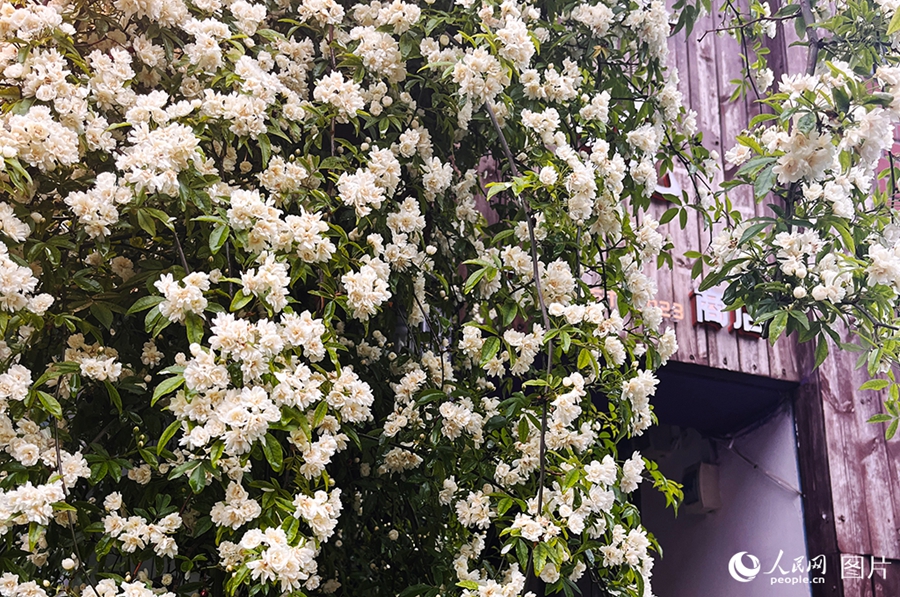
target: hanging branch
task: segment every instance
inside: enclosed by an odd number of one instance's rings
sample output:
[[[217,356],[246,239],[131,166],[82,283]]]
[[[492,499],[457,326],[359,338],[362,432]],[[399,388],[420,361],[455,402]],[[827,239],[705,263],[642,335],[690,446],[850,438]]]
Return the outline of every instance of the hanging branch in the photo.
[[[809,0],[799,0],[802,16],[806,25],[806,31],[808,43],[808,49],[806,69],[806,75],[812,75],[815,73],[818,57],[818,53],[820,45],[820,41],[815,23],[815,19],[812,13]]]
[[[85,567],[85,561],[81,553],[75,530],[75,522],[71,511],[66,511],[66,520],[70,531],[78,567],[84,573],[85,579],[90,585],[93,590],[95,595],[100,595],[91,577],[89,572]],[[60,476],[64,496],[68,497],[68,489],[62,472],[61,451],[59,437],[58,425],[56,419],[52,417],[53,423],[53,434],[55,446],[55,451],[57,471]],[[57,400],[59,396],[59,383],[57,386]]]
[[[533,215],[529,205],[521,198],[515,197],[525,213],[530,242],[530,248],[535,284],[536,294],[540,307],[545,330],[549,331],[551,326],[547,307],[544,298],[540,279],[539,262],[537,251]],[[537,510],[539,517],[542,510],[543,500],[543,492],[546,474],[546,440],[547,418],[547,401],[545,395],[542,404],[541,428],[540,433],[540,452],[539,456],[540,466]],[[511,151],[494,112],[489,102],[485,102],[485,107],[501,143],[502,149],[509,164],[512,175],[518,178],[520,174]],[[546,371],[548,378],[552,369],[553,343],[551,338],[547,343],[547,360]]]
[[[178,235],[177,229],[173,226],[172,231],[179,258],[186,273],[186,274],[190,274],[191,270],[189,266]]]

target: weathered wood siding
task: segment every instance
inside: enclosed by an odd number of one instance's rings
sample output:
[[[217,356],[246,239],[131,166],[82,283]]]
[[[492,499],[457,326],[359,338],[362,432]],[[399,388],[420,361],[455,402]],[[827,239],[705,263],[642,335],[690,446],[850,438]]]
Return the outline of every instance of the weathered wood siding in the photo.
[[[889,442],[884,439],[883,426],[865,423],[868,418],[882,410],[883,392],[861,391],[857,389],[868,379],[865,370],[855,370],[856,353],[838,352],[832,345],[832,354],[819,369],[806,377],[797,392],[796,417],[801,476],[805,501],[805,515],[810,554],[827,554],[833,562],[834,568],[827,587],[814,588],[814,597],[900,596],[900,458],[900,446],[895,439]],[[867,565],[865,579],[841,578],[841,557],[862,556]],[[887,561],[885,574],[871,573],[872,558],[877,562]],[[802,350],[800,366],[809,370],[812,362],[810,351]]]
[[[676,247],[674,270],[657,272],[660,300],[685,304],[686,318],[675,323],[680,346],[676,360],[758,375],[800,382],[794,399],[809,556],[826,555],[828,560],[827,584],[812,586],[814,597],[900,597],[900,440],[884,441],[883,425],[869,425],[865,420],[882,410],[883,393],[857,390],[868,378],[866,372],[855,368],[857,354],[831,349],[831,356],[813,373],[811,347],[781,340],[773,348],[764,341],[692,324],[689,296],[699,282],[690,278],[691,261],[682,257],[683,251],[705,247],[711,236],[698,219],[691,219],[683,231],[675,221],[666,227]],[[670,40],[671,62],[679,71],[685,103],[696,111],[706,147],[724,156],[739,132],[759,109],[753,98],[735,102],[727,101],[733,89],[729,81],[741,75],[740,49],[734,39],[703,33],[717,27],[714,15],[701,20],[690,35],[681,34]],[[796,43],[792,22],[785,22],[783,34],[769,42],[769,63],[778,82],[782,74],[804,70],[807,50]],[[864,579],[844,578],[841,568],[842,557],[863,556],[865,563]],[[737,191],[730,198],[745,215],[761,214],[765,207],[756,204],[747,191]],[[884,573],[871,573],[871,560],[887,562]],[[733,173],[722,160],[722,176],[727,180]],[[682,172],[677,179],[684,189],[691,186]],[[662,202],[655,207],[657,218],[669,207]],[[772,2],[772,14],[778,10],[778,2]]]
[[[673,360],[790,381],[799,381],[801,377],[796,360],[796,343],[791,339],[781,340],[773,347],[761,338],[737,334],[726,329],[694,324],[691,296],[701,280],[691,278],[692,260],[684,257],[684,251],[705,249],[718,229],[708,230],[700,219],[692,214],[683,230],[675,219],[660,229],[673,240],[673,270],[664,269],[654,273],[659,290],[658,303],[664,310],[664,325],[674,326],[680,347]],[[753,98],[728,101],[734,89],[730,81],[741,76],[740,48],[734,38],[703,32],[716,28],[717,11],[713,12],[699,21],[690,36],[683,32],[670,39],[670,63],[679,73],[679,88],[686,104],[696,111],[698,128],[703,132],[704,146],[719,153],[720,170],[713,182],[717,184],[733,175],[733,169],[726,168],[723,154],[735,144],[735,138],[758,110]],[[747,218],[760,213],[765,207],[757,205],[748,189],[739,189],[731,195],[732,202]],[[684,170],[673,173],[677,184],[695,199],[694,187]],[[663,201],[654,201],[653,215],[658,218],[671,206]]]

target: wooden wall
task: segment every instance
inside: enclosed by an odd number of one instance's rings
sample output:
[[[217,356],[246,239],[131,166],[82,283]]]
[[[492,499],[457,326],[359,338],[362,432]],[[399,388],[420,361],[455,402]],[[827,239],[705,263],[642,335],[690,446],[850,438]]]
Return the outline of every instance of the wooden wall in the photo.
[[[660,229],[674,241],[673,269],[656,272],[659,305],[670,315],[663,323],[675,328],[680,346],[673,360],[789,381],[799,381],[801,376],[795,356],[796,348],[794,340],[781,340],[773,347],[761,338],[737,334],[725,328],[694,324],[691,297],[701,280],[691,278],[692,261],[683,257],[684,252],[690,250],[703,251],[719,229],[706,229],[700,219],[692,215],[683,230],[676,219]],[[733,175],[733,170],[726,167],[723,154],[735,144],[734,140],[756,111],[754,97],[728,102],[735,87],[729,81],[740,77],[741,67],[740,49],[733,37],[702,33],[717,27],[713,16],[706,16],[698,22],[690,36],[683,32],[670,39],[670,64],[678,70],[681,90],[685,104],[697,112],[697,122],[707,148],[718,152],[720,170],[713,183],[717,184]],[[760,214],[764,207],[756,204],[749,189],[739,189],[732,194],[732,202],[747,218]],[[675,172],[675,182],[694,198],[693,186],[684,170]],[[671,206],[663,201],[654,201],[653,215],[658,218]],[[676,318],[679,313],[683,314],[682,320]]]
[[[818,370],[806,377],[797,391],[795,406],[801,479],[804,491],[805,516],[810,554],[827,554],[833,566],[828,585],[814,588],[813,597],[900,597],[900,442],[884,440],[884,426],[865,423],[867,419],[882,410],[883,392],[857,390],[868,378],[865,370],[855,370],[856,353],[838,352],[832,346],[832,354]],[[861,556],[866,564],[866,579],[841,578],[841,558]],[[885,574],[871,574],[871,562],[874,557],[876,562],[887,561]],[[800,352],[801,368],[811,369],[812,357],[809,350]]]
[[[685,318],[679,321],[666,320],[677,329],[679,348],[675,360],[800,383],[795,395],[795,414],[809,558],[823,553],[829,559],[825,585],[811,585],[814,597],[900,597],[900,440],[884,441],[884,426],[865,423],[870,416],[882,411],[883,393],[857,390],[868,379],[865,370],[855,370],[856,353],[842,353],[832,346],[831,356],[813,373],[811,347],[782,339],[773,347],[763,340],[692,324],[690,296],[699,283],[690,276],[692,263],[682,256],[685,250],[704,250],[711,236],[698,219],[691,219],[683,231],[675,221],[665,227],[675,246],[673,271],[656,271],[660,300],[684,305]],[[706,16],[689,36],[683,32],[670,40],[670,61],[678,70],[685,104],[696,110],[706,147],[723,155],[734,145],[734,137],[758,110],[753,98],[736,102],[727,101],[733,89],[729,81],[741,75],[740,47],[732,38],[702,33],[720,26],[713,16]],[[787,30],[770,44],[769,63],[779,81],[781,73],[804,70],[807,50],[797,44],[790,21]],[[746,216],[760,215],[764,207],[756,204],[748,191],[737,191],[731,200]],[[842,557],[861,557],[865,560],[864,578],[846,578],[842,570]],[[871,573],[871,560],[887,562],[884,573]],[[662,201],[653,207],[657,218],[669,207]],[[732,175],[722,158],[722,172],[716,183]],[[684,172],[676,175],[683,188],[690,188]],[[778,10],[778,2],[770,2],[773,15]]]

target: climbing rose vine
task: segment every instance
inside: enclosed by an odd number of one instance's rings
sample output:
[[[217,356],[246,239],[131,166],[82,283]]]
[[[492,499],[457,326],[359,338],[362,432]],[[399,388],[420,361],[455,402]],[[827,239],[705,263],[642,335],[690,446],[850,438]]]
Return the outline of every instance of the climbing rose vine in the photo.
[[[119,0],[5,3],[0,10],[0,70],[2,77],[0,244],[0,359],[0,530],[3,597],[40,597],[62,593],[92,597],[230,594],[518,595],[541,589],[570,594],[586,572],[611,592],[649,596],[655,541],[642,526],[632,495],[645,479],[673,501],[681,492],[639,453],[619,447],[652,424],[656,371],[677,349],[674,331],[663,329],[647,267],[667,261],[669,246],[646,211],[659,174],[681,160],[703,177],[705,152],[666,63],[669,16],[660,0],[613,5],[566,2],[404,2]]]
[[[666,64],[669,16],[660,0],[613,5],[566,2],[391,2],[163,0],[6,2],[0,10],[0,71],[3,77],[0,326],[3,332],[0,384],[0,526],[3,597],[42,597],[62,592],[93,597],[230,594],[521,595],[542,585],[570,594],[586,571],[611,592],[649,596],[654,540],[642,526],[632,495],[644,479],[675,501],[681,492],[648,461],[619,443],[651,426],[655,371],[677,350],[674,332],[663,329],[647,267],[666,261],[670,247],[647,212],[658,176],[676,160],[694,164],[701,180],[706,153]]]
[[[655,539],[642,527],[633,494],[644,480],[675,502],[680,490],[626,442],[652,425],[656,371],[678,349],[673,330],[664,329],[649,268],[671,262],[670,246],[647,211],[659,176],[680,163],[693,177],[692,191],[672,200],[661,223],[697,212],[708,221],[730,210],[726,197],[716,202],[707,174],[718,157],[702,148],[694,114],[682,107],[676,72],[666,66],[670,25],[691,23],[701,7],[688,5],[671,17],[660,0],[609,3],[484,1],[380,2],[202,0],[20,1],[0,5],[0,154],[0,361],[0,593],[1,597],[339,594],[511,596],[543,591],[572,593],[584,574],[611,594],[649,596]],[[870,205],[857,197],[890,113],[898,75],[886,69],[875,77],[885,90],[850,72],[871,64],[831,64],[794,95],[774,96],[805,107],[775,112],[783,132],[744,136],[733,160],[749,159],[739,174],[763,196],[777,181],[811,202],[859,214]],[[805,257],[776,278],[813,272],[808,282],[789,281],[796,301],[848,287],[841,264],[867,270],[872,295],[893,310],[897,282],[893,254],[881,213],[863,236],[836,228],[858,260],[849,262],[830,244],[790,240]],[[768,228],[754,226],[717,245],[709,263],[743,298],[782,257],[761,252],[752,266],[722,252],[765,240]],[[864,123],[855,138],[844,124],[824,125],[818,113]],[[804,167],[785,157],[794,144],[809,148]],[[770,315],[772,336],[799,317]],[[817,98],[820,85],[840,110],[837,117]],[[827,189],[833,182],[850,194],[849,205]],[[885,37],[891,10],[876,12]]]
[[[886,390],[885,413],[874,416],[871,422],[885,422],[888,439],[895,434],[900,423],[900,392],[895,369],[900,359],[900,227],[897,198],[900,166],[895,159],[895,137],[900,115],[900,14],[895,3],[879,1],[831,5],[798,1],[772,14],[767,3],[752,1],[749,14],[726,2],[722,20],[748,51],[745,62],[750,71],[741,91],[761,98],[763,109],[724,157],[735,173],[716,197],[715,217],[726,224],[703,259],[713,270],[701,287],[723,286],[725,302],[735,308],[745,304],[773,342],[783,334],[796,333],[801,341],[814,341],[815,365],[820,365],[834,348],[859,352],[858,367],[866,367],[872,379],[863,385],[862,390]],[[767,65],[764,38],[774,36],[778,20],[791,22],[806,44],[806,64],[797,64],[776,83]],[[746,219],[730,202],[733,193],[749,187],[757,200],[771,202],[767,215]]]

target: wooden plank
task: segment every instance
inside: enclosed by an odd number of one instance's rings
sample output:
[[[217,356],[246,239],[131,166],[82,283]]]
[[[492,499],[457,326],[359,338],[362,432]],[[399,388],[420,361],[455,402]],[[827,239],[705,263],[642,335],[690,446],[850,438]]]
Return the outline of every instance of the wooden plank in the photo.
[[[691,277],[692,262],[684,256],[684,252],[692,249],[699,250],[696,216],[690,213],[687,227],[683,230],[676,221],[667,226],[675,248],[673,252],[673,268],[671,273],[672,295],[673,299],[689,308],[689,297],[695,285]],[[674,324],[679,346],[673,360],[689,363],[704,365],[708,364],[705,329],[693,326],[689,311],[683,320]],[[677,36],[669,38],[670,62],[679,72],[679,88],[687,105],[691,103],[691,75],[692,68],[685,34],[683,30]],[[684,168],[679,168],[671,174],[683,189],[693,189],[689,178]]]
[[[830,465],[820,384],[818,374],[813,373],[795,390],[794,409],[798,451],[798,465],[803,496],[803,508],[808,549],[810,558],[820,554],[835,554],[837,550],[830,470]],[[813,352],[805,347],[800,355],[804,365],[810,368],[813,363]]]
[[[727,164],[724,159],[724,154],[736,144],[736,138],[747,127],[749,120],[749,108],[746,97],[740,97],[731,102],[730,98],[735,88],[731,81],[740,77],[743,65],[738,42],[732,36],[709,34],[714,39],[718,78],[718,94],[721,116],[720,120],[723,180],[731,180],[737,169]],[[745,373],[765,376],[769,376],[769,361],[767,343],[759,338],[736,335],[735,340],[737,345],[738,361],[737,369]],[[757,204],[749,187],[741,186],[728,193],[733,205],[747,218],[758,215]],[[737,4],[743,8],[742,3]]]
[[[871,579],[865,578],[859,579],[843,579],[843,597],[874,597],[874,592]],[[838,573],[841,571],[838,568]]]
[[[714,43],[708,36],[702,43],[697,40],[703,32],[714,27],[712,16],[706,15],[697,21],[691,34],[686,36],[685,44],[688,67],[687,78],[689,93],[685,95],[687,105],[697,112],[697,125],[703,136],[704,146],[711,150],[719,151],[719,107],[717,96],[717,83],[716,66],[714,58]],[[693,326],[697,339],[696,354],[691,362],[698,364],[722,367],[722,356],[718,354],[718,346],[715,339],[710,353],[709,337],[717,335],[718,331],[701,326]],[[704,233],[699,218],[690,218],[682,243],[683,250],[694,250],[701,251],[705,248]],[[693,291],[698,284],[691,280],[689,285],[682,286],[683,291]],[[719,182],[720,178],[712,181],[713,187]],[[679,281],[676,277],[676,289]]]
[[[882,473],[881,478],[890,482],[891,493],[894,510],[894,519],[895,525],[893,529],[895,536],[900,536],[900,442],[896,437],[889,441],[885,442],[885,446],[887,455],[887,471]],[[883,412],[883,396],[873,400],[874,412]],[[883,434],[886,424],[872,425],[879,434]],[[892,572],[900,579],[900,566]],[[900,596],[900,589],[894,594]],[[871,410],[869,414],[875,414]]]
[[[716,28],[713,14],[717,13],[717,8],[713,5],[712,14],[698,20],[693,31],[688,37],[688,53],[692,70],[690,80],[690,106],[698,111],[697,120],[698,128],[703,132],[703,143],[706,148],[719,154],[719,168],[710,182],[715,190],[722,183],[721,163],[722,147],[721,138],[721,128],[722,106],[720,101],[718,64],[716,58],[716,35],[703,35],[708,30]],[[740,365],[736,342],[726,331],[709,329],[706,333],[708,360],[710,366],[723,369],[738,370]],[[704,250],[710,241],[710,231],[706,229],[698,218],[696,222],[697,238],[697,246]],[[719,233],[718,226],[712,230],[713,234]]]
[[[859,483],[865,490],[867,507],[864,512],[858,512],[857,517],[868,517],[869,538],[871,547],[868,553],[880,557],[900,559],[900,540],[897,523],[900,518],[894,510],[897,506],[891,483],[892,469],[883,432],[880,427],[865,422],[873,415],[882,411],[881,406],[885,396],[882,392],[862,391],[857,389],[870,378],[864,369],[854,370],[854,353],[841,353],[838,358],[841,370],[847,372],[847,391],[855,398],[853,411],[855,427],[853,439],[855,447],[853,452],[835,457],[849,457],[856,473]]]
[[[770,48],[776,43],[780,43],[779,53],[783,57],[783,64],[779,65],[782,73],[796,74],[805,71],[807,55],[807,46],[795,43],[800,41],[796,33],[793,19],[779,22],[776,26],[776,37],[768,43]],[[770,4],[773,15],[778,9],[786,3],[779,0],[772,0]],[[776,74],[776,85],[780,78],[780,74]],[[773,68],[774,72],[779,73]]]
[[[873,593],[875,597],[895,597],[900,596],[900,561],[894,560],[887,563],[884,574],[877,573],[872,576]],[[880,558],[876,561],[880,562]]]
[[[863,514],[867,507],[865,494],[855,470],[856,464],[854,438],[856,430],[852,393],[847,391],[853,386],[848,383],[849,377],[835,355],[837,350],[832,346],[831,355],[817,371],[825,424],[825,434],[828,450],[836,533],[839,552],[849,554],[871,554],[869,537],[868,518]]]
[[[802,377],[803,371],[798,366],[796,357],[796,353],[799,349],[799,345],[794,334],[790,337],[783,337],[778,340],[774,346],[769,345],[768,351],[769,357],[770,377],[790,381],[799,381]]]
[[[660,329],[661,333],[670,328],[674,329],[679,343],[681,339],[679,334],[678,323],[672,316],[673,312],[672,307],[673,303],[685,304],[674,293],[672,271],[665,266],[661,269],[653,266],[649,275],[656,281],[657,287],[656,303],[663,311],[664,316]],[[650,209],[650,214],[658,221],[662,216],[672,205],[665,201],[653,200]],[[676,217],[676,221],[660,226],[659,233],[665,236],[671,236],[678,224]],[[678,250],[677,246],[673,251],[673,268],[675,254]],[[684,312],[683,317],[689,316]],[[684,311],[684,305],[681,310]]]
[[[803,70],[803,65],[798,65],[794,62],[797,57],[796,53],[787,46],[796,39],[796,35],[785,37],[794,28],[790,22],[786,30],[782,27],[782,23],[777,23],[778,33],[774,39],[766,38],[765,42],[770,51],[768,58],[769,66],[773,72],[775,81],[773,85],[776,89],[783,74]],[[769,348],[770,376],[787,380],[799,380],[809,369],[799,368],[796,356],[799,346],[795,338],[783,338]],[[762,105],[753,100],[751,110],[751,118],[761,112]],[[770,5],[773,14],[779,9],[782,4],[779,0],[771,0]],[[768,209],[764,204],[760,204],[757,211],[761,215],[767,215]]]

